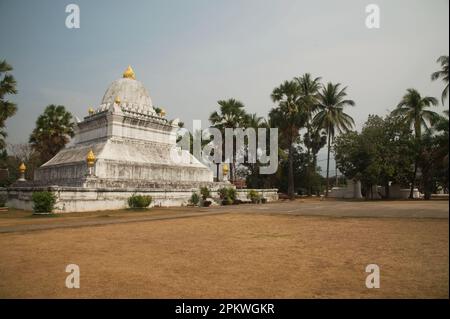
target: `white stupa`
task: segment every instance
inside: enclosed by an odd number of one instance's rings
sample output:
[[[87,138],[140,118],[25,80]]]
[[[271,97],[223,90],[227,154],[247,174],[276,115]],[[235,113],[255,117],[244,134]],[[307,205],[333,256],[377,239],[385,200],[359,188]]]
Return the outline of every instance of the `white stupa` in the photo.
[[[184,150],[183,158],[189,158],[189,163],[176,161],[170,155],[176,144],[176,131],[178,127],[178,119],[170,121],[166,119],[164,110],[156,113],[147,89],[141,82],[136,80],[133,69],[129,66],[121,78],[113,82],[107,89],[99,106],[95,109],[89,109],[89,115],[76,125],[75,136],[70,144],[35,172],[35,185],[50,185],[83,187],[130,188],[186,189],[213,182],[213,172]],[[89,170],[86,158],[89,153],[93,156],[93,167]]]

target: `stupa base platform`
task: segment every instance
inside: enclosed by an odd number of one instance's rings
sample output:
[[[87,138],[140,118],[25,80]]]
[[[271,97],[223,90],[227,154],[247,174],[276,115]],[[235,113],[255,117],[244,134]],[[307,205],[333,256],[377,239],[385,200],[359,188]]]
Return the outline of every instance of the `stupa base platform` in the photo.
[[[7,193],[7,206],[13,208],[32,211],[33,205],[31,198],[33,192],[40,191],[48,191],[52,192],[56,195],[57,201],[55,207],[54,213],[65,213],[95,211],[124,209],[128,207],[127,199],[134,194],[153,196],[152,206],[171,207],[188,205],[193,192],[200,190],[197,188],[190,189],[160,188],[99,188],[56,186],[48,186],[22,187],[14,186],[3,190],[2,193]],[[261,189],[256,191],[269,202],[278,200],[277,189]],[[212,198],[219,201],[217,193],[218,189],[225,186],[230,187],[229,183],[213,183],[210,187]],[[248,201],[247,195],[249,190],[245,189],[237,189],[237,199],[244,201]]]

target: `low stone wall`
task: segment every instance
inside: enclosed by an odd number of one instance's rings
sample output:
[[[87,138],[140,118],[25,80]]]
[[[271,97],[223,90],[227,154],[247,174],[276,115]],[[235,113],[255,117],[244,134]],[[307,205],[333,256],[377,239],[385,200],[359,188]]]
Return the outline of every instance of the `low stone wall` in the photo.
[[[255,191],[262,197],[260,198],[264,198],[269,202],[277,201],[279,198],[278,193],[278,189],[253,189]],[[250,202],[250,200],[247,195],[248,195],[248,193],[251,189],[237,189],[236,191],[236,195],[237,199],[242,201],[245,202]]]
[[[179,190],[175,189],[128,189],[106,188],[102,189],[96,188],[66,187],[52,186],[54,187],[12,187],[2,192],[7,193],[8,199],[7,204],[9,207],[26,210],[32,210],[32,203],[31,196],[34,191],[41,191],[45,190],[53,192],[57,198],[55,213],[63,213],[93,211],[123,209],[128,207],[127,200],[132,194],[149,195],[153,198],[152,206],[161,206],[166,207],[187,205],[194,189]],[[262,197],[266,198],[268,202],[278,200],[277,189],[265,189],[263,190],[256,190]],[[242,190],[237,190],[237,196],[239,200],[247,201],[247,193],[249,190],[244,189]],[[218,198],[217,189],[212,189],[213,198]]]
[[[329,193],[329,197],[333,198],[354,199],[359,199],[363,198],[361,194],[361,182],[359,181],[354,182],[353,180],[348,180],[347,183],[346,187],[333,187]]]
[[[389,187],[389,198],[392,199],[408,199],[410,194],[410,188],[401,188],[399,184],[394,184]],[[414,188],[413,193],[413,197],[414,199],[418,199],[422,197],[421,194],[417,188]],[[378,190],[384,197],[385,195],[385,188],[379,185]]]

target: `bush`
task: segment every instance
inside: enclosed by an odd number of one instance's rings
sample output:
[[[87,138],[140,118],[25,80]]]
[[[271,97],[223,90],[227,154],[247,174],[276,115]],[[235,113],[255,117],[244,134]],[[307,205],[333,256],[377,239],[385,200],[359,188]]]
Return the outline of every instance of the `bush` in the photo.
[[[33,211],[36,213],[52,213],[53,210],[56,202],[56,197],[52,192],[46,191],[43,191],[39,192],[33,192],[32,196],[33,206]]]
[[[211,196],[210,193],[210,192],[209,188],[205,186],[206,187],[201,187],[200,190],[201,196],[202,194],[202,199],[205,200]]]
[[[151,196],[137,195],[133,195],[128,198],[128,204],[130,208],[144,208],[148,207],[151,203],[152,202],[152,198]]]
[[[223,187],[225,188],[220,188],[218,191],[218,193],[221,200],[222,198],[222,200],[226,198],[227,196],[227,188]]]
[[[206,200],[204,201],[203,202],[203,207],[207,207],[211,206],[212,202],[213,201]]]
[[[225,187],[218,190],[219,196],[222,200],[222,204],[225,205],[230,205],[236,202],[236,191],[235,189],[230,187],[229,188],[225,188]]]
[[[257,191],[252,189],[252,190],[249,191],[247,195],[247,198],[251,200],[252,203],[260,203],[261,201],[261,196]]]
[[[229,189],[228,187],[227,194],[229,199],[234,203],[236,200],[236,196],[237,194],[236,189],[230,187]]]
[[[194,205],[198,205],[200,200],[200,196],[197,193],[193,192],[189,201],[190,203]]]

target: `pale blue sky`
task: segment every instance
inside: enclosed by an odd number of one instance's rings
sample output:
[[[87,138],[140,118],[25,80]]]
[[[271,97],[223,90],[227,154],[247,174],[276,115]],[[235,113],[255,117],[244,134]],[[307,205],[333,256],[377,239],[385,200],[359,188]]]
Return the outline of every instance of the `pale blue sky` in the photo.
[[[128,64],[132,64],[137,76],[148,88],[154,104],[165,108],[169,118],[178,117],[189,126],[193,119],[201,119],[205,124],[210,113],[216,109],[216,100],[234,97],[244,102],[249,111],[265,116],[273,104],[270,99],[271,90],[284,80],[309,72],[327,81],[340,82],[348,87],[349,96],[356,101],[356,107],[348,110],[360,127],[370,113],[382,115],[395,106],[408,87],[416,87],[422,94],[440,97],[443,84],[430,81],[430,74],[437,69],[436,58],[449,52],[449,0],[398,0],[378,1],[348,0],[344,1],[324,0],[241,0],[81,1],[44,1],[0,0],[0,56],[13,65],[19,94],[11,99],[17,103],[19,108],[17,115],[7,122],[8,141],[13,143],[26,142],[37,117],[48,104],[62,104],[80,118],[86,115],[88,107],[98,105],[108,85],[120,76]],[[376,2],[381,8],[381,29],[370,30],[365,27],[365,5]],[[79,4],[81,12],[81,28],[69,30],[65,26],[65,6],[70,3]]]

